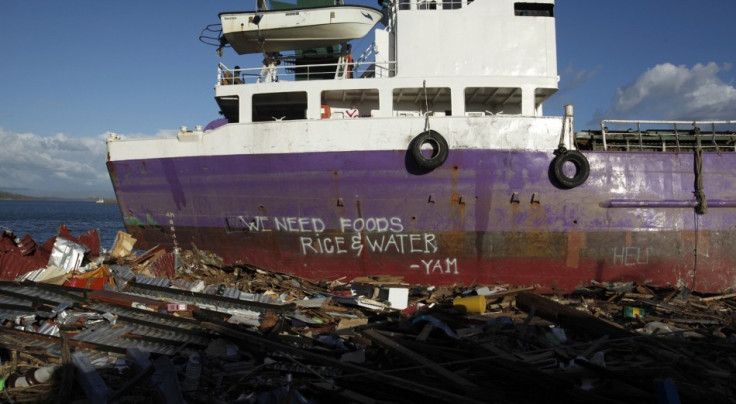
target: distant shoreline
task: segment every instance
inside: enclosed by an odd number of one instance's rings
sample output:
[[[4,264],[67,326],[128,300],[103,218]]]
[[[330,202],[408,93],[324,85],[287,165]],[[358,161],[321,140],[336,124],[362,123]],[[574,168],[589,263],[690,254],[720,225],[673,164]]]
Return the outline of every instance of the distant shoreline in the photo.
[[[64,201],[87,202],[96,203],[99,198],[95,197],[81,198],[70,198],[48,197],[37,197],[31,196],[0,191],[0,200],[7,200],[30,201]],[[115,204],[118,202],[114,199],[104,199],[103,197],[104,204]]]

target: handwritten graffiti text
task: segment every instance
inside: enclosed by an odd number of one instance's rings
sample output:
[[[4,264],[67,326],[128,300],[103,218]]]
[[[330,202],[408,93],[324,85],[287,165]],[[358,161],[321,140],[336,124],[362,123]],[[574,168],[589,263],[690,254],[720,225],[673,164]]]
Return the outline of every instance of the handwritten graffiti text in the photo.
[[[435,235],[430,233],[422,234],[367,234],[363,236],[356,234],[349,236],[322,236],[318,237],[306,236],[300,236],[301,253],[305,255],[312,254],[342,254],[352,250],[359,257],[365,246],[371,253],[415,254],[413,253],[430,254],[438,252],[438,247]]]
[[[318,217],[246,215],[225,217],[228,231],[238,231],[258,233],[277,232],[298,234],[299,252],[305,256],[333,255],[337,256],[349,254],[358,257],[365,253],[376,254],[406,255],[417,254],[426,255],[437,254],[439,250],[439,243],[435,234],[418,232],[414,233],[407,231],[401,217],[380,217],[354,218],[340,217],[334,222]],[[459,274],[457,258],[432,259],[424,258],[417,263],[410,265],[411,269],[420,270],[429,274]]]
[[[615,265],[620,264],[626,266],[631,266],[648,264],[651,248],[652,247],[644,248],[633,246],[624,246],[623,248],[615,247],[613,253],[613,264]]]
[[[427,275],[436,274],[452,274],[456,275],[459,274],[458,266],[456,258],[447,258],[443,260],[439,259],[424,259],[420,260],[421,264],[414,264],[410,265],[410,268],[416,270],[425,270]]]

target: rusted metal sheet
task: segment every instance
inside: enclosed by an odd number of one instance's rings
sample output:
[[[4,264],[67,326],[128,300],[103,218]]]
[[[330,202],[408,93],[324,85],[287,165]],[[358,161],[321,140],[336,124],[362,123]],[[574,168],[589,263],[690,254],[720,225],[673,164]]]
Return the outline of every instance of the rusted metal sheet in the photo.
[[[49,258],[49,254],[38,246],[32,238],[28,234],[21,238],[8,231],[3,231],[0,235],[0,280],[10,280],[29,272],[46,266]]]
[[[265,303],[259,301],[228,297],[221,294],[211,294],[192,292],[191,291],[145,284],[137,283],[128,283],[123,290],[128,293],[153,297],[165,298],[176,301],[206,304],[207,303],[220,307],[251,310],[263,313],[272,312],[281,313],[291,311],[296,307],[292,304],[280,303]]]
[[[0,279],[5,280],[10,280],[15,279],[19,276],[34,270],[45,267],[47,265],[47,261],[42,258],[25,256],[16,253],[8,252],[0,255]]]
[[[170,253],[163,254],[156,258],[152,264],[152,268],[156,277],[165,278],[172,278],[176,269],[176,254],[173,252],[168,252]]]
[[[63,223],[59,228],[58,235],[49,239],[39,246],[30,235],[26,235],[21,238],[16,236],[12,232],[4,231],[0,236],[0,280],[12,280],[32,271],[44,268],[51,265],[65,269],[69,271],[77,269],[84,259],[88,261],[97,258],[100,253],[100,241],[98,231],[90,230],[78,237],[73,236]]]
[[[34,254],[38,246],[37,245],[30,235],[27,234],[21,238],[18,242],[17,246],[21,255],[30,255]]]
[[[167,303],[160,301],[143,297],[106,290],[97,290],[87,293],[90,299],[113,303],[119,305],[127,306],[145,310],[156,311],[165,309]]]

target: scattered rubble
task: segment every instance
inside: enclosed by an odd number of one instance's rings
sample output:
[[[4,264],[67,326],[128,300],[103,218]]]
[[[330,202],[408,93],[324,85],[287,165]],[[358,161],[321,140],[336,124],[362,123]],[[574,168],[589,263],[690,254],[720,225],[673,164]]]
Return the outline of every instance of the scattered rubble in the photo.
[[[308,280],[244,265],[224,266],[220,258],[202,250],[168,252],[158,248],[143,252],[133,250],[135,241],[121,231],[109,255],[94,249],[93,233],[77,238],[61,231],[59,237],[40,246],[28,238],[19,239],[5,232],[0,244],[0,312],[0,401],[19,403],[73,401],[139,403],[320,403],[509,402],[636,402],[736,402],[736,293],[706,296],[680,288],[630,284],[591,284],[568,295],[539,295],[532,286],[500,285],[469,285],[449,287],[403,284],[401,277],[375,277],[347,280]]]

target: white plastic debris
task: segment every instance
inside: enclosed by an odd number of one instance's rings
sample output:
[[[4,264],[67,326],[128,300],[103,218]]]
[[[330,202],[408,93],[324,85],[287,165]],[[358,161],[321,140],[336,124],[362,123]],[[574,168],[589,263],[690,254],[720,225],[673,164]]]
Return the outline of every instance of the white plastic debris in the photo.
[[[70,272],[79,268],[82,262],[85,253],[87,249],[83,246],[61,237],[57,237],[50,256],[48,264],[50,266],[56,266]]]
[[[400,288],[392,287],[388,289],[388,301],[390,304],[391,308],[401,310],[405,309],[408,305],[409,293],[409,288]]]
[[[203,280],[199,280],[191,289],[191,291],[196,293],[201,292],[205,289],[205,284]]]

